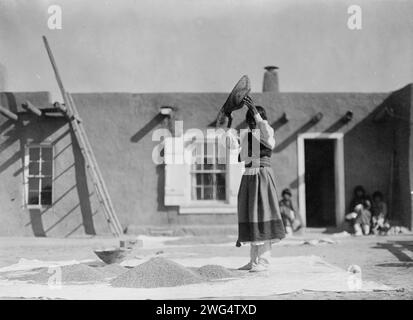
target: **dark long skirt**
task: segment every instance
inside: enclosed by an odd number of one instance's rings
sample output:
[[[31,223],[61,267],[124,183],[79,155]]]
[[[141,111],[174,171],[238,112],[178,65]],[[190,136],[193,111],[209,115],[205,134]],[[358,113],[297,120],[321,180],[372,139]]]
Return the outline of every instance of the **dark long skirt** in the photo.
[[[237,247],[246,242],[256,242],[278,240],[285,238],[285,231],[281,216],[273,171],[270,167],[261,167],[256,175],[243,175],[240,186],[238,196],[238,222],[239,230]]]

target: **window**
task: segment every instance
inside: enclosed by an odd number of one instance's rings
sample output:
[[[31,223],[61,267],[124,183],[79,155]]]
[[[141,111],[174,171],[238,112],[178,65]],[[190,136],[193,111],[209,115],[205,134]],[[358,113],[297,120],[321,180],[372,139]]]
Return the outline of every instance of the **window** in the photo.
[[[225,158],[219,158],[218,145],[217,140],[210,140],[203,143],[198,143],[193,151],[193,156],[195,157],[194,162],[191,166],[191,200],[207,200],[226,201],[226,167]]]
[[[185,142],[181,137],[167,137],[164,143],[165,176],[164,199],[165,206],[178,206],[179,214],[237,214],[237,199],[238,191],[243,172],[244,164],[237,161],[238,157],[238,149],[232,149],[230,150],[215,142],[213,137],[208,138],[202,142],[194,140]]]
[[[27,176],[26,180],[27,184],[27,205],[32,206],[45,206],[52,205],[53,179],[53,151],[52,146],[47,146],[40,145],[36,146],[31,146],[27,147],[27,153],[26,157],[27,161],[26,166],[27,164],[26,170]]]

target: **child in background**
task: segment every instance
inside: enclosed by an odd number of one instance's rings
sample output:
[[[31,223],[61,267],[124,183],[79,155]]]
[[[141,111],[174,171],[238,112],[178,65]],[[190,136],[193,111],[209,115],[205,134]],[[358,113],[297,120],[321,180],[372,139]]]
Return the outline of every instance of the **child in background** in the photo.
[[[384,196],[380,191],[376,191],[373,193],[372,214],[372,230],[374,234],[386,234],[390,228],[390,224],[388,223],[387,216],[387,205],[384,201]]]
[[[359,185],[355,187],[353,191],[353,197],[350,204],[350,212],[354,212],[355,208],[358,204],[363,204],[364,200],[368,200],[371,205],[370,197],[367,194],[363,186]]]
[[[368,200],[364,200],[361,204],[356,205],[355,209],[355,213],[357,213],[357,216],[354,222],[354,228],[355,234],[356,236],[363,235],[369,235],[370,231],[371,213],[369,209],[370,207],[370,203]]]
[[[350,213],[348,213],[345,217],[345,218],[347,222],[353,230],[351,231],[356,231],[355,228],[356,221],[359,216],[362,207],[363,207],[369,211],[371,206],[371,202],[363,186],[359,185],[354,188],[353,193],[353,197],[350,204]],[[361,207],[359,206],[362,205]]]
[[[282,198],[279,204],[282,218],[285,229],[287,235],[292,235],[293,231],[295,231],[299,229],[300,225],[299,221],[296,219],[295,212],[291,199],[292,195],[290,190],[287,188],[282,191]]]

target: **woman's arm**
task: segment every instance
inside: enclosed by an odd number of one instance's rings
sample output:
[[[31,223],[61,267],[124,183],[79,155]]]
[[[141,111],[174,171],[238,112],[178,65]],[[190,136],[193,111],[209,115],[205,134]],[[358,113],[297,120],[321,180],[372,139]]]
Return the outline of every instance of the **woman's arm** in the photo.
[[[269,125],[267,120],[263,120],[260,114],[258,113],[254,115],[254,116],[257,126],[260,131],[260,142],[270,149],[274,149],[275,147],[274,129]]]
[[[272,127],[269,125],[268,121],[263,119],[257,110],[253,101],[251,97],[247,95],[244,99],[244,101],[248,108],[253,112],[255,121],[257,126],[260,131],[260,143],[271,149],[274,149],[275,145],[274,131]]]

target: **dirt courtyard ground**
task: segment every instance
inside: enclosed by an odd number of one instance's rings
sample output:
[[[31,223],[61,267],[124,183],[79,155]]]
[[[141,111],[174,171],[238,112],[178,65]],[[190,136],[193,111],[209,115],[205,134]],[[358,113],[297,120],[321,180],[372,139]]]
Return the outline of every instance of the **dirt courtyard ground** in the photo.
[[[345,269],[354,264],[360,266],[362,270],[363,279],[374,281],[394,287],[396,291],[355,293],[343,292],[298,292],[289,294],[268,296],[264,299],[409,299],[413,299],[413,235],[381,236],[353,237],[335,237],[331,235],[318,233],[308,233],[285,240],[287,241],[273,246],[272,253],[273,257],[315,255],[321,257],[328,262]],[[0,238],[0,268],[18,262],[20,258],[46,260],[73,260],[96,259],[92,249],[117,245],[116,240],[109,238],[94,237],[90,238],[66,239],[36,238]],[[143,240],[143,247],[134,249],[132,253],[133,257],[163,256],[167,258],[180,258],[185,257],[244,256],[247,262],[249,251],[248,247],[236,248],[233,244],[235,237],[221,236],[216,237],[206,236],[167,239],[153,238],[148,241]],[[312,241],[304,242],[313,239],[327,239],[334,243]],[[252,299],[256,297],[246,297]]]

